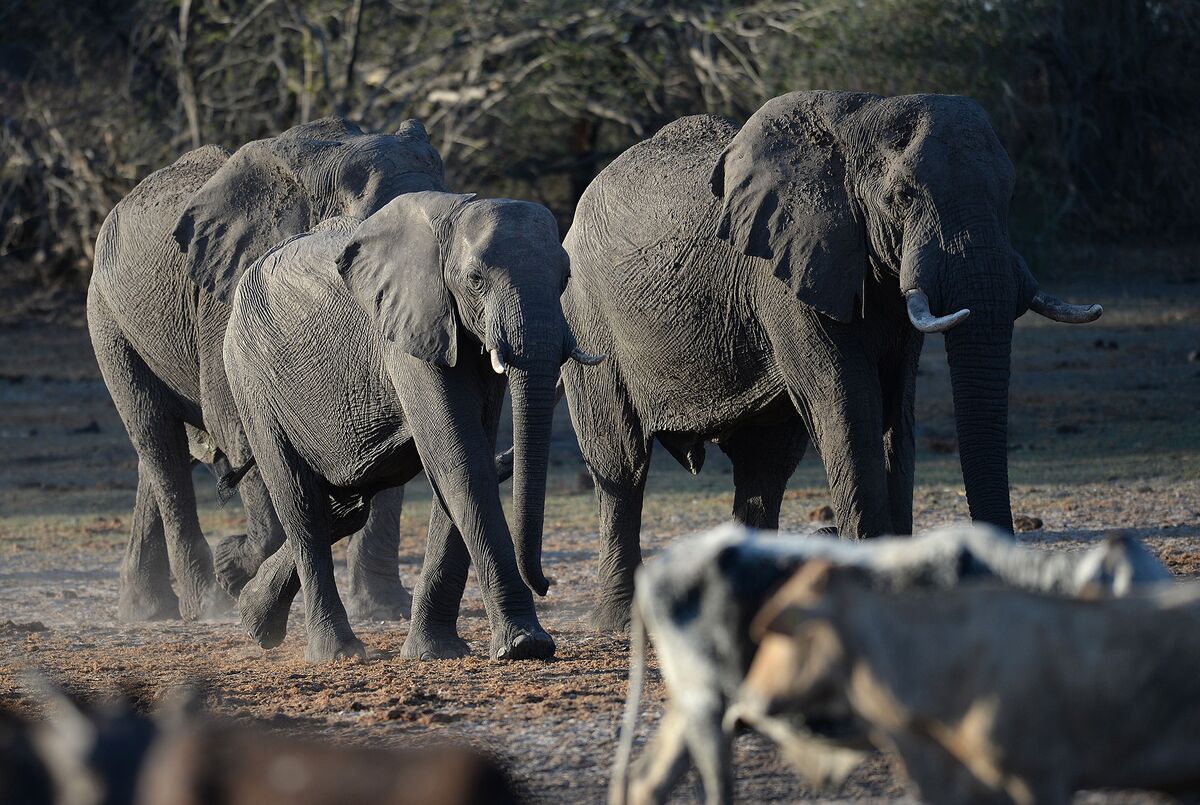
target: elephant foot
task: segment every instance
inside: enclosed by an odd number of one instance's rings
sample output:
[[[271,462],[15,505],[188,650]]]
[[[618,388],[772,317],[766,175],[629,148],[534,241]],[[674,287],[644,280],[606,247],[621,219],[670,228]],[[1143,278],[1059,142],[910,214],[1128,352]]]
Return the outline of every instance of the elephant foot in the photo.
[[[212,580],[204,583],[181,584],[178,597],[180,613],[184,621],[197,621],[211,617],[219,599],[216,594],[221,591]]]
[[[514,625],[500,631],[493,631],[490,653],[494,659],[508,661],[538,659],[543,660],[553,658],[556,647],[553,638],[534,622],[533,627],[521,627]]]
[[[258,574],[244,586],[238,599],[238,609],[243,627],[249,636],[260,646],[267,649],[276,647],[282,643],[287,633],[287,623],[293,599],[300,589],[299,577],[290,561],[281,561],[277,554],[264,563]]]
[[[365,660],[367,656],[366,646],[351,633],[342,634],[339,630],[310,630],[304,659],[311,664],[348,660]]]
[[[438,628],[414,624],[410,630],[401,650],[401,656],[405,658],[424,660],[445,659],[458,659],[470,656],[470,650],[466,642],[460,638],[453,626]]]
[[[244,533],[223,539],[214,549],[214,567],[217,581],[221,588],[235,599],[247,583],[253,578],[264,558],[258,547]]]
[[[631,616],[631,607],[630,598],[625,596],[610,598],[604,598],[591,609],[587,616],[587,623],[590,629],[595,631],[614,632],[624,632],[628,630]]]
[[[351,619],[372,620],[407,620],[411,618],[412,596],[397,576],[388,576],[384,577],[364,574],[362,580],[352,580],[345,602],[348,615]]]
[[[177,620],[181,618],[178,598],[167,582],[163,584],[146,586],[122,583],[118,603],[118,620],[126,623],[150,621]]]

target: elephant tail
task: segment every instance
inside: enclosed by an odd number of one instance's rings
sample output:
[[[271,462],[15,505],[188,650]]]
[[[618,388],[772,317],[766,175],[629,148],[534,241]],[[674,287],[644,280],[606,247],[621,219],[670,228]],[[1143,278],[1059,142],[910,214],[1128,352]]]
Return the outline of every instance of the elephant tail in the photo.
[[[644,681],[647,636],[642,614],[635,598],[631,614],[630,639],[630,666],[627,696],[621,726],[616,756],[611,774],[608,795],[608,805],[625,805],[628,799],[629,770],[634,738],[636,732]]]
[[[255,465],[255,460],[252,456],[246,463],[222,475],[217,482],[217,491],[218,505],[222,507],[233,497],[236,487],[245,476]]]
[[[496,455],[494,459],[494,464],[498,482],[502,483],[512,477],[514,464],[514,447],[510,447],[504,452]],[[561,374],[555,388],[555,406],[561,400],[564,394],[564,386]]]

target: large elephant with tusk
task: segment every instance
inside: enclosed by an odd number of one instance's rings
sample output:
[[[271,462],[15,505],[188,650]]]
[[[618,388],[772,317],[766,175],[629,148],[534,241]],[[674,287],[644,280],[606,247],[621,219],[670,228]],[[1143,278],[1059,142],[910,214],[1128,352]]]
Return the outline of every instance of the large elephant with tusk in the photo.
[[[718,444],[732,461],[735,486],[734,519],[753,526],[775,528],[785,484],[812,440],[827,470],[838,531],[851,538],[910,532],[912,525],[915,379],[924,333],[945,333],[964,479],[972,518],[1012,530],[1007,471],[1007,406],[1013,320],[1030,310],[1059,321],[1078,323],[1096,320],[1102,308],[1066,304],[1043,292],[1010,242],[1007,221],[1015,171],[982,109],[968,98],[931,95],[892,97],[836,92],[796,92],[770,100],[740,128],[715,116],[684,117],[624,153],[602,172],[583,195],[566,242],[574,276],[562,301],[570,326],[588,346],[611,357],[594,370],[565,365],[563,379],[572,417],[599,499],[601,597],[590,618],[596,628],[621,628],[627,622],[634,570],[640,559],[640,517],[652,442],[656,440],[684,466],[698,473],[707,441]]]

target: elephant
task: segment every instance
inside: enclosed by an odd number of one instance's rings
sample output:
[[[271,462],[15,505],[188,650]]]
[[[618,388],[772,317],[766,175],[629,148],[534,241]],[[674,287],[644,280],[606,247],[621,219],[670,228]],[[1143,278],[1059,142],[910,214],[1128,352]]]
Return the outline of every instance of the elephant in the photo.
[[[225,376],[222,352],[232,290],[245,267],[281,239],[304,231],[320,220],[347,212],[367,216],[400,192],[444,188],[441,161],[419,121],[406,121],[394,135],[367,134],[348,120],[329,118],[297,126],[274,138],[249,143],[232,154],[215,145],[193,150],[145,179],[110,212],[99,233],[87,301],[88,324],[98,364],[138,456],[138,484],[131,536],[121,565],[120,619],[202,618],[225,593],[236,595],[261,562],[283,542],[284,533],[257,472],[244,479],[239,489],[247,517],[247,534],[227,539],[211,552],[200,530],[190,472],[191,454],[223,469],[225,475],[249,461],[248,447]],[[410,597],[398,579],[398,521],[402,492],[381,494],[364,535],[351,540],[351,607],[357,616],[394,618],[407,614]],[[179,595],[170,586],[174,575]]]
[[[945,333],[966,496],[972,518],[1012,531],[1007,469],[1007,403],[1013,321],[1029,309],[1059,321],[1090,322],[1102,313],[1100,306],[1068,305],[1042,291],[1010,242],[1007,221],[1015,171],[981,107],[966,97],[923,95],[892,97],[840,92],[794,92],[768,101],[740,129],[725,119],[703,115],[680,119],[620,155],[586,189],[565,242],[574,275],[562,302],[570,327],[592,348],[610,356],[595,372],[563,367],[564,390],[585,462],[594,478],[600,514],[600,598],[588,617],[597,629],[622,629],[627,625],[634,570],[639,561],[642,501],[653,440],[694,473],[702,466],[706,441],[715,442],[733,463],[735,520],[759,528],[776,528],[785,485],[811,440],[826,468],[838,532],[847,538],[911,533],[915,459],[914,405],[917,365],[925,332]]]
[[[490,656],[499,659],[548,658],[556,647],[537,619],[532,592],[545,596],[549,583],[541,571],[541,543],[550,430],[560,367],[567,358],[596,362],[578,348],[561,312],[560,297],[570,272],[552,213],[534,203],[437,192],[400,195],[368,218],[334,217],[305,235],[282,243],[248,269],[236,288],[224,349],[225,370],[256,461],[287,535],[287,542],[260,569],[238,598],[244,628],[260,645],[271,647],[282,641],[292,598],[303,590],[307,625],[306,659],[315,662],[366,655],[351,629],[334,585],[329,542],[358,528],[372,494],[425,473],[434,491],[426,555],[414,596],[410,630],[401,654],[422,659],[463,657],[469,650],[456,628],[469,565],[475,565],[491,630]],[[501,506],[493,455],[505,384],[511,384],[514,434],[512,537]]]

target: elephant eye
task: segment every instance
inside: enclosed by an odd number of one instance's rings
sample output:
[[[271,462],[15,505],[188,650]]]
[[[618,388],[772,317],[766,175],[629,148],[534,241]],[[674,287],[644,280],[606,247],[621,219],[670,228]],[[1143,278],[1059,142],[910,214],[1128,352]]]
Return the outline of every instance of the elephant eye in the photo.
[[[893,199],[893,203],[896,209],[900,211],[907,211],[912,205],[914,201],[914,197],[910,190],[902,188],[895,192]]]
[[[466,283],[468,287],[475,291],[481,291],[485,285],[485,279],[482,272],[478,267],[473,266],[466,271]]]

